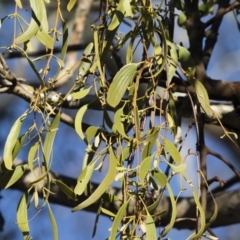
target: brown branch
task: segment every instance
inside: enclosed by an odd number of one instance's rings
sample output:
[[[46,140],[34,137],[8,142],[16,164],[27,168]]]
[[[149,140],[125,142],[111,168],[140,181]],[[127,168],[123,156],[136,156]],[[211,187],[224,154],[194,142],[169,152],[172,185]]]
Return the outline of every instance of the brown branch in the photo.
[[[224,192],[215,194],[214,197],[217,203],[219,208],[219,212],[216,221],[210,226],[213,227],[225,226],[231,224],[240,223],[239,213],[240,211],[240,193],[239,189],[234,191]],[[191,197],[186,198],[180,197],[177,202],[177,220],[174,227],[179,228],[186,228],[191,229],[195,228],[196,222],[194,221],[190,221],[187,219],[195,219],[196,206],[193,198]],[[76,206],[79,203],[70,199],[61,191],[57,185],[51,185],[51,191],[55,193],[50,195],[49,201],[52,203],[61,205],[72,208]],[[166,210],[166,214],[161,217],[161,222],[158,218],[155,222],[157,226],[165,226],[169,223],[171,216],[171,205],[169,197],[164,196],[156,211]],[[10,188],[25,192],[29,187],[29,179],[34,176],[29,177],[30,172],[29,171],[17,182]],[[73,189],[76,184],[77,180],[76,179],[52,173],[53,177],[60,180]],[[211,196],[209,195],[207,196],[208,208],[206,214],[206,219],[209,220],[214,210],[214,203]],[[103,206],[111,211],[115,213],[119,210],[119,204],[117,201],[115,204],[111,203],[107,203]],[[84,210],[92,212],[97,212],[99,205],[98,201]],[[111,193],[116,195],[121,198],[122,190],[117,188],[115,188],[110,190]],[[90,188],[93,192],[97,188],[98,184],[92,182]],[[78,199],[80,203],[88,198],[82,195]],[[147,205],[151,204],[152,202],[151,198],[147,198],[146,201]],[[128,214],[134,214],[134,208],[133,206],[132,211],[130,207]],[[38,196],[42,197],[42,193],[40,191]],[[180,221],[180,218],[183,218],[187,221]],[[130,205],[134,206],[134,202]]]

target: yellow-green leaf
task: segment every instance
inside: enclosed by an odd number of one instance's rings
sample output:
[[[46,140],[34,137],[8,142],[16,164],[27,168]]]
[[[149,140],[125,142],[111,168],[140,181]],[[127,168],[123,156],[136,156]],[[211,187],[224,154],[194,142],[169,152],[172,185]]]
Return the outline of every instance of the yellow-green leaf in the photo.
[[[16,3],[19,8],[22,9],[22,5],[21,0],[15,0]]]
[[[8,135],[7,139],[5,143],[3,155],[4,164],[6,168],[10,170],[12,169],[13,160],[13,150],[14,148],[20,132],[22,124],[22,116],[18,118],[13,125]]]
[[[3,174],[0,178],[0,186],[5,189],[9,187],[15,183],[15,182],[19,180],[24,173],[27,167],[27,164],[22,165],[16,167],[16,168]]]
[[[85,89],[81,89],[77,92],[75,92],[71,94],[73,98],[77,99],[81,99],[88,95],[92,87],[91,85],[89,88]]]
[[[157,237],[155,223],[152,217],[148,212],[147,210],[146,225],[146,239],[157,239]]]
[[[71,210],[74,212],[82,209],[87,207],[97,201],[102,195],[109,187],[112,183],[113,182],[116,175],[117,160],[111,146],[109,148],[110,157],[109,162],[109,168],[107,173],[105,177],[97,188],[91,195],[89,198],[84,201],[74,208]]]
[[[30,148],[28,155],[28,164],[31,171],[33,172],[33,167],[34,167],[33,163],[35,159],[35,156],[40,144],[41,143],[37,142]]]
[[[152,156],[148,156],[150,157],[145,158],[142,162],[139,168],[139,179],[142,185],[146,185],[143,183],[145,182],[145,178],[147,174],[151,169],[150,170],[152,161]]]
[[[168,181],[167,177],[164,173],[155,171],[153,171],[152,174],[153,177],[157,182],[160,187],[163,188],[165,187]]]
[[[20,230],[23,234],[25,237],[25,235],[29,234],[29,226],[28,222],[27,207],[28,193],[24,193],[19,202],[17,209],[17,224]]]
[[[69,0],[69,2],[67,6],[67,10],[70,12],[76,3],[76,0]]]
[[[59,180],[52,180],[54,183],[58,185],[58,186],[63,192],[64,193],[70,198],[76,201],[77,199],[77,198],[73,190],[69,188],[66,184]]]
[[[123,204],[119,209],[117,213],[113,222],[109,238],[109,240],[115,240],[116,238],[117,231],[120,224],[123,219],[123,217],[125,213],[126,209],[128,205],[128,202],[127,202]]]
[[[37,39],[45,46],[50,49],[53,49],[54,41],[52,37],[50,37],[48,33],[43,30],[39,30],[36,35]]]
[[[52,211],[50,207],[49,203],[47,203],[48,209],[48,211],[52,227],[53,234],[53,238],[54,240],[58,240],[58,230],[56,221]]]
[[[175,145],[167,139],[164,140],[164,145],[167,150],[173,159],[175,163],[180,164],[181,162],[181,156]]]
[[[194,63],[191,56],[190,52],[184,47],[180,46],[182,45],[177,45],[178,49],[179,62],[181,63],[182,68],[186,71],[190,68],[194,69]]]
[[[110,86],[107,97],[107,101],[110,106],[115,107],[118,105],[126,91],[128,86],[131,84],[134,79],[137,72],[137,64],[131,63],[130,63],[121,68],[115,76]]]
[[[82,140],[83,138],[84,140],[84,136],[83,132],[82,127],[83,116],[86,111],[88,107],[88,104],[87,104],[83,106],[79,109],[75,118],[75,129],[78,134]]]
[[[52,121],[47,133],[45,137],[45,140],[43,146],[43,151],[45,163],[47,164],[48,167],[48,162],[49,162],[52,151],[54,141],[60,120],[60,112],[59,112]]]
[[[90,142],[96,135],[99,129],[99,127],[91,126],[86,130],[86,138],[88,142],[89,144]]]

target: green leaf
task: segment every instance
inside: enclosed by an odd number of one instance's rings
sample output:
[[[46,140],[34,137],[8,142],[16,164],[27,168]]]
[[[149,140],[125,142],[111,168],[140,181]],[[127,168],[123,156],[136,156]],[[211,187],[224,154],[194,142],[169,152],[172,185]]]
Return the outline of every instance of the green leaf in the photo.
[[[16,3],[19,8],[22,9],[22,5],[21,0],[15,0]]]
[[[184,172],[187,166],[185,163],[175,166],[175,165],[168,163],[172,169],[175,173],[180,173]]]
[[[176,63],[178,62],[178,58],[176,49],[175,44],[174,44],[171,42],[167,40],[167,43],[170,48],[170,53],[171,59],[168,64],[169,64],[169,65],[167,69],[167,74],[168,72],[167,78],[167,82],[166,84],[168,87],[171,82],[172,78],[175,74],[177,67]]]
[[[71,210],[74,212],[82,209],[87,207],[97,201],[102,195],[109,187],[112,183],[113,182],[116,175],[117,160],[111,146],[109,146],[110,159],[109,162],[109,168],[107,173],[105,177],[98,187],[97,188],[88,199],[87,199]]]
[[[45,140],[43,146],[43,151],[45,164],[48,166],[49,161],[51,156],[54,140],[58,129],[58,127],[60,120],[60,112],[59,112],[52,121],[45,137]]]
[[[23,234],[24,236],[29,234],[29,228],[28,219],[27,210],[28,192],[24,193],[19,202],[17,209],[17,224],[20,230]]]
[[[136,38],[131,38],[131,39],[127,47],[126,56],[126,63],[128,64],[132,62],[133,58],[133,46],[135,39]]]
[[[4,164],[5,166],[8,170],[12,170],[12,165],[14,160],[13,157],[13,151],[15,146],[21,129],[22,123],[22,116],[20,116],[15,122],[12,127],[8,135],[7,139],[5,143],[3,155]]]
[[[125,9],[124,8],[124,2],[126,2],[126,0],[120,0],[117,8],[114,12],[114,14],[110,23],[107,30],[112,31],[118,28],[118,27],[123,20],[124,18]]]
[[[124,114],[123,113],[123,108],[121,108],[117,110],[114,115],[114,125],[113,127],[115,131],[113,132],[116,132],[117,131],[121,136],[125,138],[129,138],[130,137],[126,135],[123,122],[122,123],[122,119],[121,119]]]
[[[113,217],[117,216],[116,215],[110,211],[102,207],[101,208],[101,212],[108,216]]]
[[[52,37],[48,35],[48,33],[47,32],[43,30],[39,30],[36,35],[37,39],[45,46],[50,49],[53,49],[54,45],[54,41]]]
[[[36,35],[39,29],[40,29],[41,23],[43,20],[44,15],[45,17],[46,8],[45,10],[45,5],[43,0],[37,0],[39,1],[33,0],[29,0],[32,11],[32,17],[29,25],[27,30],[20,36],[15,39],[14,43],[17,44],[21,43],[26,42],[31,39],[34,35]]]
[[[96,135],[98,133],[99,127],[91,126],[86,130],[86,138],[88,142],[89,144],[90,142]]]
[[[68,44],[68,30],[67,23],[65,22],[63,22],[62,29],[63,34],[62,43],[60,58],[64,63],[64,61],[66,55]],[[57,79],[58,76],[62,68],[60,67],[62,66],[59,66],[56,73],[54,77],[54,80]]]
[[[119,209],[117,213],[113,222],[109,238],[109,240],[114,240],[116,239],[116,235],[117,233],[118,227],[120,224],[122,220],[125,213],[126,209],[128,205],[128,202],[127,202],[123,204]]]
[[[194,86],[196,90],[198,99],[202,108],[206,114],[210,117],[212,116],[212,112],[210,107],[210,103],[209,99],[208,94],[204,86],[199,80],[195,80],[194,82]]]
[[[36,153],[40,145],[39,141],[38,143],[37,141],[30,149],[28,155],[28,165],[31,171],[33,172],[33,168],[34,166],[33,161],[34,163]]]
[[[50,207],[49,203],[47,203],[48,209],[48,211],[52,227],[53,233],[53,238],[54,240],[58,240],[58,230],[56,221],[52,211]]]
[[[180,164],[181,162],[181,156],[175,145],[167,139],[164,140],[164,145],[167,150],[173,159],[175,163]]]
[[[70,12],[76,3],[76,0],[69,0],[69,2],[67,6],[67,10]]]
[[[96,162],[95,160],[94,162],[93,162],[86,166],[79,176],[77,180],[77,184],[74,189],[74,193],[78,195],[81,195],[84,191],[87,186],[88,183],[91,178],[94,171],[95,166]]]
[[[80,91],[72,93],[71,96],[75,99],[81,99],[88,95],[92,87],[91,85],[90,87],[86,89],[82,89],[81,87]]]
[[[178,51],[179,62],[181,63],[182,68],[186,71],[188,71],[189,68],[194,69],[194,63],[190,53],[186,48],[179,45],[177,45]]]
[[[150,170],[152,161],[152,156],[148,156],[150,157],[145,158],[142,162],[139,168],[139,179],[142,185],[144,186],[145,178],[147,174],[151,169]]]
[[[22,165],[16,167],[16,168],[3,174],[0,178],[0,187],[5,189],[10,187],[11,186],[21,178],[21,177],[24,173],[27,167],[27,164]]]
[[[161,237],[163,237],[173,228],[176,218],[177,214],[177,210],[176,203],[173,192],[169,184],[167,183],[166,185],[169,195],[172,208],[171,217],[170,223],[167,226],[164,230],[162,234],[161,233]]]
[[[157,239],[156,230],[155,223],[152,217],[148,212],[147,210],[146,225],[146,239]]]
[[[121,68],[115,76],[110,86],[107,97],[107,101],[110,106],[115,107],[118,105],[126,91],[128,86],[131,84],[134,79],[137,72],[137,64],[131,63],[130,63]]]
[[[24,134],[17,139],[19,140],[17,140],[15,145],[13,149],[12,158],[15,159],[20,151],[24,143],[25,138],[27,134],[26,132],[25,134]]]
[[[153,171],[152,174],[153,177],[157,182],[160,187],[163,188],[165,187],[168,181],[167,177],[164,173],[155,171]]]
[[[86,111],[88,107],[88,104],[87,104],[83,106],[79,109],[75,118],[75,129],[77,133],[80,137],[82,139],[84,139],[84,136],[82,128],[83,116]]]
[[[192,186],[192,189],[194,200],[197,206],[197,208],[199,212],[200,216],[199,215],[200,219],[200,228],[198,232],[193,234],[189,237],[192,240],[199,239],[202,235],[204,233],[206,224],[205,221],[206,217],[205,219],[205,214],[203,209],[199,200],[199,197],[196,192],[194,188]]]
[[[73,190],[69,188],[66,184],[59,180],[53,180],[52,178],[52,182],[56,184],[57,186],[58,184],[58,187],[62,190],[64,194],[70,198],[75,201],[77,200],[77,198]]]

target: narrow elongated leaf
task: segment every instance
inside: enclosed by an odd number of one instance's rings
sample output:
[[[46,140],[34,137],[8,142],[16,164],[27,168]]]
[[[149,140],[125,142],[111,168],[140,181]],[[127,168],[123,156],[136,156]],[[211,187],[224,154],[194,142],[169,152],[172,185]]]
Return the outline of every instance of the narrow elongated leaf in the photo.
[[[171,60],[169,61],[167,82],[167,85],[168,87],[171,82],[172,78],[174,75],[176,71],[177,67],[176,63],[178,62],[178,58],[176,48],[174,44],[167,40],[167,43],[170,48],[170,52]]]
[[[142,162],[139,169],[139,179],[142,185],[144,186],[145,178],[147,174],[151,169],[150,169],[152,161],[152,156],[148,156],[150,157],[145,158]]]
[[[181,162],[181,156],[175,145],[167,139],[164,140],[164,145],[167,150],[173,159],[175,163],[180,164]]]
[[[19,8],[22,9],[22,5],[21,0],[15,0],[16,3]]]
[[[21,129],[22,123],[22,116],[18,118],[13,125],[10,131],[6,141],[5,143],[3,155],[4,164],[7,169],[11,171],[14,158],[13,160],[13,150],[17,141],[18,137],[19,134]]]
[[[170,166],[175,173],[180,173],[184,172],[187,166],[185,163],[175,166],[175,165],[169,163]]]
[[[126,209],[128,205],[128,202],[127,202],[123,204],[118,211],[113,222],[110,235],[109,238],[109,240],[114,240],[116,239],[116,235],[117,233],[118,227],[120,224],[122,220],[125,213]]]
[[[17,140],[15,145],[13,149],[13,154],[12,152],[13,159],[15,159],[20,151],[24,143],[25,138],[27,134],[26,133],[24,134],[17,139],[19,140]]]
[[[69,188],[66,184],[59,180],[51,180],[56,184],[57,184],[60,189],[70,198],[76,201],[77,199],[77,198],[73,190]]]
[[[17,209],[17,224],[21,232],[22,232],[24,236],[29,234],[29,227],[28,220],[27,209],[28,193],[24,193],[19,202]]]
[[[39,141],[38,143],[37,141],[30,149],[28,155],[28,164],[31,171],[33,172],[33,167],[34,167],[33,163],[35,158],[36,153],[40,145]]]
[[[49,203],[47,203],[49,216],[50,218],[52,228],[53,234],[53,238],[54,240],[58,240],[58,230],[56,221],[52,211],[50,207]]]
[[[96,135],[98,133],[99,127],[91,126],[86,130],[86,138],[88,142],[89,144],[90,142]]]
[[[156,229],[154,220],[153,219],[149,213],[147,211],[146,224],[146,239],[157,239]]]
[[[195,80],[194,82],[194,86],[196,90],[198,98],[199,101],[202,108],[206,114],[210,117],[212,114],[211,108],[210,107],[210,103],[209,99],[208,94],[204,86],[199,80]]]
[[[110,106],[115,107],[118,105],[126,91],[128,86],[131,84],[134,79],[137,72],[137,64],[131,63],[130,63],[121,68],[115,76],[110,86],[107,97],[107,101]]]
[[[9,187],[15,183],[15,182],[19,180],[24,173],[27,167],[27,164],[22,165],[18,166],[15,169],[7,172],[0,177],[0,186],[5,189]]]
[[[205,221],[206,217],[205,219],[205,214],[203,209],[199,200],[199,196],[197,195],[196,191],[192,186],[192,191],[194,199],[195,202],[200,215],[199,218],[200,216],[200,227],[199,231],[195,234],[195,233],[191,235],[188,239],[195,240],[195,239],[199,239],[202,235],[204,233],[206,224]]]
[[[101,208],[101,212],[111,217],[115,217],[116,215],[110,211],[102,207]]]
[[[152,174],[153,177],[161,188],[164,188],[166,185],[168,181],[167,177],[164,173],[155,171],[153,171]]]
[[[126,0],[120,0],[117,8],[114,13],[112,20],[108,27],[108,30],[112,31],[117,28],[118,28],[118,27],[121,23],[123,20],[125,11],[124,6],[124,2],[126,2]]]
[[[85,89],[81,89],[77,92],[75,92],[71,94],[73,98],[77,99],[81,99],[88,95],[92,87],[91,85],[89,88]]]
[[[39,30],[36,35],[37,39],[45,46],[50,49],[53,49],[54,41],[52,37],[48,35],[48,33],[47,32],[43,30]]]
[[[182,68],[186,71],[190,68],[194,69],[194,63],[191,56],[190,52],[185,48],[180,45],[177,45],[178,49],[179,62],[181,63]]]
[[[95,167],[96,161],[93,162],[86,166],[79,176],[77,180],[77,184],[75,188],[74,189],[74,193],[78,195],[81,195],[84,191],[87,186],[88,183],[91,178]]]
[[[111,146],[109,148],[110,157],[109,162],[109,168],[107,173],[105,177],[98,187],[92,194],[89,198],[84,201],[74,208],[71,210],[74,212],[82,209],[92,204],[102,196],[102,195],[108,188],[112,183],[113,182],[116,175],[117,160]]]
[[[45,14],[46,11],[44,1],[42,0],[37,0],[39,1],[34,0],[30,0],[30,4],[32,11],[32,17],[29,25],[28,28],[22,35],[15,39],[15,44],[17,44],[25,42],[29,40],[35,35],[36,35],[39,29],[40,29],[41,23]]]
[[[60,113],[58,113],[55,117],[51,123],[51,124],[45,137],[45,140],[43,146],[43,153],[45,158],[45,162],[47,165],[48,167],[48,162],[49,162],[52,151],[54,141],[57,131],[60,120]]]
[[[163,237],[173,228],[176,218],[177,214],[177,210],[176,203],[173,192],[169,184],[167,183],[166,185],[169,195],[172,208],[171,217],[170,223],[167,226],[161,235],[161,237]]]
[[[82,126],[83,116],[86,111],[88,107],[87,103],[86,105],[83,106],[79,109],[75,118],[75,129],[78,134],[79,135],[81,139],[84,139],[84,134],[82,128]]]
[[[125,138],[130,138],[126,135],[123,123],[121,118],[123,115],[123,108],[119,108],[121,109],[118,109],[114,115],[114,126],[113,126],[114,128],[121,136]]]

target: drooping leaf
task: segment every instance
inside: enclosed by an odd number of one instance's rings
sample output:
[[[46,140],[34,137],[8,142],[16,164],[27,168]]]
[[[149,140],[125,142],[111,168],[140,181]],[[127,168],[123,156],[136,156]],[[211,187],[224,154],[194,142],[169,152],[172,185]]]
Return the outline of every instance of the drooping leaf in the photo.
[[[152,161],[152,156],[148,156],[150,157],[145,158],[142,162],[139,168],[139,178],[140,182],[144,187],[145,178],[147,174],[151,169],[150,169]]]
[[[58,184],[58,187],[62,190],[64,194],[67,194],[65,195],[75,201],[77,200],[77,198],[73,190],[66,185],[66,184],[59,180],[52,180],[52,182],[54,182],[57,186]]]
[[[161,233],[161,237],[163,237],[173,228],[176,218],[177,214],[177,210],[176,203],[173,192],[168,182],[166,185],[169,195],[172,209],[171,215],[171,219],[170,222],[164,230],[162,234]]]
[[[107,173],[105,177],[97,188],[91,195],[89,198],[84,201],[74,208],[71,210],[74,212],[82,209],[85,208],[93,203],[101,197],[102,195],[108,188],[112,183],[113,182],[116,175],[117,160],[111,146],[109,148],[110,158],[109,163],[109,168]]]
[[[115,240],[116,238],[117,231],[120,224],[122,220],[125,213],[126,209],[128,205],[128,202],[125,202],[119,209],[114,219],[111,230],[109,238],[109,240]]]
[[[36,153],[40,145],[39,141],[38,143],[37,141],[30,149],[28,155],[28,165],[31,171],[33,172],[34,165],[33,162],[34,162]]]
[[[28,235],[30,230],[29,231],[28,217],[27,210],[28,192],[24,193],[19,202],[17,209],[17,224],[20,230],[23,234],[24,236]]]
[[[23,165],[17,166],[16,168],[3,174],[0,178],[0,187],[4,189],[9,188],[11,186],[21,178],[25,171],[27,167],[27,164],[25,164]]]
[[[153,177],[161,188],[164,188],[166,185],[168,181],[167,177],[164,173],[156,171],[153,171],[152,174]]]
[[[77,99],[81,99],[88,95],[92,87],[91,85],[89,88],[85,89],[81,89],[77,92],[74,92],[71,94],[73,98]]]
[[[48,166],[49,161],[51,156],[54,140],[58,129],[58,126],[60,122],[60,111],[54,118],[51,123],[47,133],[45,137],[45,142],[44,140],[43,148],[44,160],[47,166]]]
[[[3,155],[4,164],[7,169],[11,171],[14,158],[13,160],[13,150],[17,141],[21,129],[22,123],[22,116],[20,116],[15,122],[12,127],[8,135],[7,139],[5,143]]]
[[[50,207],[49,203],[47,203],[48,209],[48,211],[49,215],[52,228],[53,234],[53,240],[58,240],[58,230],[56,221],[52,211]]]
[[[108,30],[111,31],[115,30],[121,23],[124,17],[125,9],[124,2],[126,2],[126,0],[120,0],[118,6],[114,12],[112,19],[108,27]]]
[[[95,167],[96,161],[95,161],[91,163],[85,167],[79,176],[77,180],[77,184],[74,189],[74,193],[78,195],[81,195],[84,191],[87,186],[88,183],[91,178]]]
[[[152,217],[147,210],[146,225],[146,239],[157,239],[157,237],[155,223]]]
[[[128,86],[131,84],[134,79],[137,72],[137,64],[131,63],[130,63],[121,68],[115,76],[110,86],[107,97],[107,101],[110,106],[115,107],[118,105],[126,91]]]
[[[175,163],[180,164],[181,162],[181,156],[175,145],[170,141],[167,139],[164,140],[164,145],[167,150],[173,159]]]
[[[43,30],[39,30],[36,34],[37,39],[45,46],[50,49],[53,49],[54,41],[54,40],[47,32]]]
[[[91,140],[95,137],[99,130],[99,127],[91,126],[86,130],[86,138],[88,142],[89,144]]]
[[[176,63],[178,62],[178,58],[176,49],[175,45],[171,42],[167,40],[167,43],[169,47],[170,51],[171,60],[168,62],[167,69],[167,82],[166,84],[168,87],[171,82],[172,78],[175,74],[177,67]]]
[[[193,69],[194,67],[194,63],[190,53],[186,48],[181,46],[182,45],[177,45],[178,51],[179,62],[180,62],[182,67],[186,72],[189,68]]]
[[[17,140],[15,145],[13,149],[13,154],[12,152],[13,159],[15,159],[20,151],[24,143],[25,138],[27,134],[26,132],[25,134],[24,134],[17,139],[19,140]]]
[[[196,90],[198,99],[202,108],[206,114],[210,117],[212,116],[212,112],[210,107],[210,103],[209,99],[208,94],[204,86],[200,81],[196,79],[194,82],[194,86]]]
[[[84,140],[84,134],[82,128],[82,124],[83,116],[86,111],[88,107],[88,104],[87,104],[83,106],[79,109],[75,118],[75,129],[78,134],[82,140],[83,138]]]
[[[185,171],[187,166],[186,163],[181,163],[183,164],[177,165],[178,166],[168,163],[172,169],[175,173],[181,173]]]
[[[21,0],[15,0],[16,3],[19,8],[22,9],[22,4]]]

